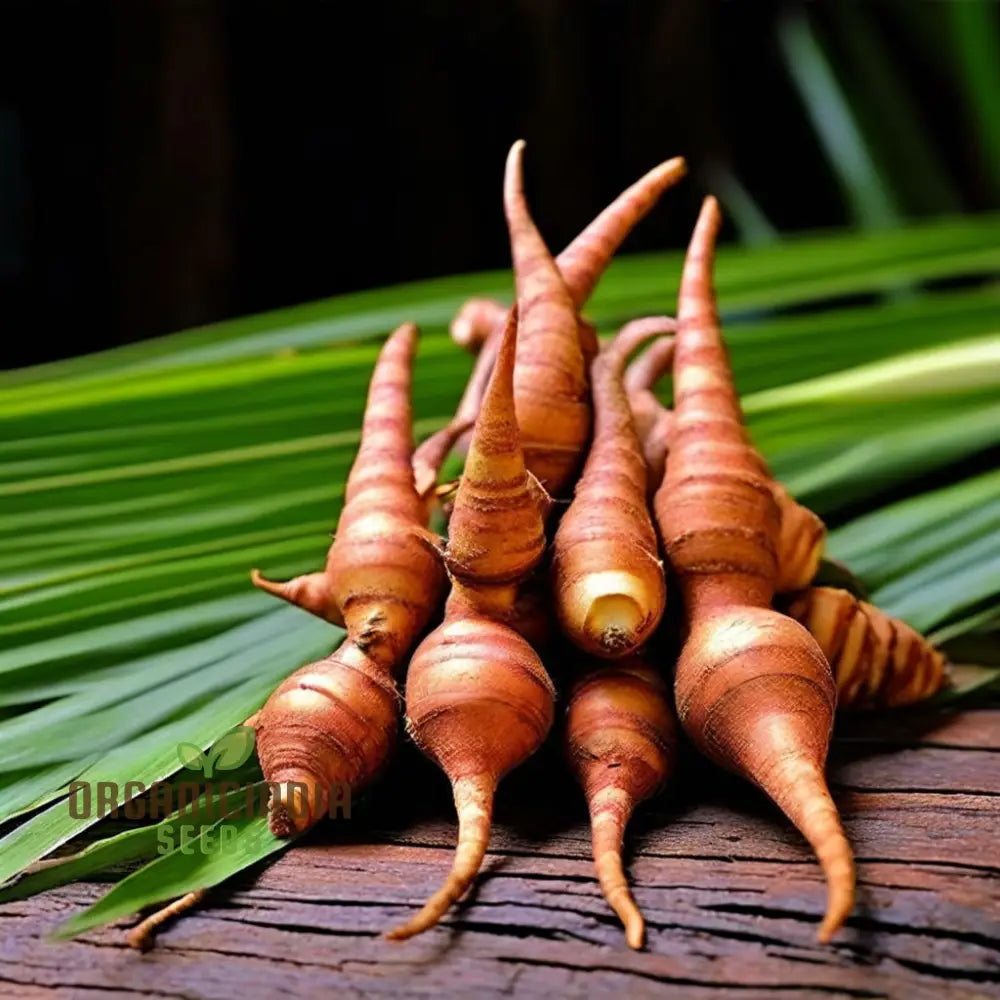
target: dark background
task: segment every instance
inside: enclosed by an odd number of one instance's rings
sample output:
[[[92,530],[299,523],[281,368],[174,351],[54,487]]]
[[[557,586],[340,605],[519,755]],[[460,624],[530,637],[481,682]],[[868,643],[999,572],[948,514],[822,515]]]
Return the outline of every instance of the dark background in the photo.
[[[953,10],[963,3],[882,0],[804,4],[733,0],[532,0],[350,4],[336,0],[110,0],[73,3],[0,1],[0,324],[3,368],[76,354],[240,314],[351,290],[454,272],[505,266],[509,261],[499,196],[503,161],[512,139],[526,137],[529,194],[542,230],[556,251],[613,195],[662,158],[683,153],[694,175],[627,243],[629,251],[678,246],[685,240],[701,191],[710,186],[722,196],[738,239],[762,241],[780,231],[839,225],[894,225],[909,217],[1000,206],[1000,147],[989,117],[998,117],[997,7],[985,0],[987,24]],[[878,183],[851,175],[852,153],[835,136],[837,100],[849,109]],[[810,45],[830,72],[817,72]]]

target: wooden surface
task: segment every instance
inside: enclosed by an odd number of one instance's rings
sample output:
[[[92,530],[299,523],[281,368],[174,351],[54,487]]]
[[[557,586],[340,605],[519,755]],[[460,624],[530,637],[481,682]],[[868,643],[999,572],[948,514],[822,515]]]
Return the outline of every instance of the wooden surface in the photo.
[[[630,953],[592,878],[586,829],[578,795],[551,752],[508,779],[500,799],[494,847],[476,892],[441,928],[409,943],[388,943],[378,935],[407,915],[439,884],[448,864],[453,834],[443,780],[411,750],[404,752],[376,792],[349,819],[329,825],[269,866],[214,891],[203,909],[167,928],[152,953],[140,955],[123,947],[121,923],[67,943],[48,943],[44,932],[104,890],[98,883],[74,885],[0,908],[0,996],[235,998],[296,997],[686,997],[696,998],[832,997],[890,998],[1000,997],[1000,709],[985,709],[953,715],[853,722],[838,740],[830,763],[834,789],[859,859],[859,904],[847,930],[829,948],[813,939],[824,896],[819,868],[788,824],[751,789],[686,756],[680,780],[632,824],[630,872],[650,929],[646,951]]]

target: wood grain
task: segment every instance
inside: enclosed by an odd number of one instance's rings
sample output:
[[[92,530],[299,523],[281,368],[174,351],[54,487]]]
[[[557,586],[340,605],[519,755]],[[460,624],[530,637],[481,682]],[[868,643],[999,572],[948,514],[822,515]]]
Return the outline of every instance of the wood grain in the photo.
[[[144,957],[123,947],[122,923],[61,944],[44,940],[47,930],[104,891],[97,882],[70,886],[0,908],[0,997],[240,998],[291,997],[621,997],[766,998],[1000,998],[1000,709],[985,709],[941,716],[907,715],[852,720],[843,727],[830,762],[834,791],[859,858],[859,905],[845,932],[828,948],[813,940],[824,897],[821,873],[799,838],[759,794],[688,755],[682,761],[684,777],[635,819],[630,840],[630,873],[650,927],[647,950],[630,952],[592,877],[583,805],[551,749],[504,783],[492,853],[474,894],[437,931],[398,945],[380,938],[437,887],[449,863],[454,832],[444,780],[416,754],[406,750],[367,802],[357,804],[353,818],[329,825],[273,864],[214,891],[202,909],[167,928],[154,951]]]

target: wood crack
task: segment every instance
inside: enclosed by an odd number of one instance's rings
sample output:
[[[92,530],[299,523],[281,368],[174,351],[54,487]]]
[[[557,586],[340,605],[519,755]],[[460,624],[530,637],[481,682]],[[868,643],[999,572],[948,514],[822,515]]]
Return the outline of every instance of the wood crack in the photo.
[[[627,967],[611,965],[580,965],[554,960],[536,960],[531,958],[498,956],[497,961],[508,964],[535,965],[575,972],[605,972],[638,978],[657,983],[718,990],[723,989],[736,991],[755,990],[771,992],[814,992],[860,998],[864,1000],[890,1000],[889,994],[851,987],[806,983],[777,983],[723,982],[713,980],[674,976],[649,972]]]
[[[84,990],[95,995],[116,994],[121,994],[139,997],[162,998],[162,1000],[196,1000],[196,994],[154,991],[114,985],[102,982],[100,986],[84,983],[71,982],[61,978],[57,987],[47,986],[43,988]],[[24,988],[38,988],[44,985],[30,980],[17,979],[4,975],[0,975],[0,983],[5,983]],[[43,966],[34,966],[38,968],[47,968]]]

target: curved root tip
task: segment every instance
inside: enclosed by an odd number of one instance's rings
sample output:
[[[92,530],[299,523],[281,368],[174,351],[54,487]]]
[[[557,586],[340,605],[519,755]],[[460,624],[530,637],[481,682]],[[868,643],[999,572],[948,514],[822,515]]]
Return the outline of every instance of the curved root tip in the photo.
[[[641,950],[645,940],[645,926],[644,919],[633,897],[627,888],[620,888],[606,896],[607,901],[618,916],[625,929],[626,943],[635,950]]]
[[[641,950],[645,942],[645,925],[641,914],[637,909],[635,915],[631,920],[623,921],[625,925],[626,942],[633,950]]]
[[[150,950],[155,942],[156,932],[163,923],[181,914],[197,905],[205,895],[207,890],[201,889],[189,893],[177,900],[158,910],[139,923],[126,934],[126,942],[129,947],[144,952]]]
[[[636,803],[625,787],[608,786],[593,796],[588,795],[590,807],[595,871],[604,897],[624,925],[627,944],[637,950],[642,948],[645,937],[644,919],[632,894],[625,874],[621,848],[624,831]]]
[[[264,577],[258,569],[254,567],[250,574],[252,584],[256,587],[275,596],[284,598],[285,584],[272,581]]]
[[[684,157],[679,156],[664,162],[661,166],[663,174],[674,177],[678,180],[682,179],[687,173],[687,164]]]
[[[469,886],[469,881],[462,884],[450,880],[445,886],[431,897],[419,912],[407,922],[385,934],[386,939],[397,941],[405,940],[420,934],[438,924],[451,905],[461,897]]]
[[[793,758],[785,773],[801,805],[799,809],[785,810],[812,846],[824,875],[827,888],[827,902],[825,915],[817,932],[818,941],[828,943],[850,914],[854,906],[856,889],[856,875],[853,853],[819,765],[809,759],[796,762]]]
[[[827,839],[826,843],[819,842],[815,849],[826,879],[827,887],[827,903],[825,915],[817,932],[817,939],[825,945],[843,925],[853,910],[856,891],[856,875],[853,854],[849,843],[837,820],[837,829],[835,834]]]
[[[343,617],[334,596],[334,583],[325,570],[303,575],[284,582],[275,582],[264,577],[258,569],[252,569],[250,576],[254,586],[307,612],[339,626],[344,627]]]
[[[602,892],[607,902],[618,916],[625,929],[626,941],[630,947],[637,950],[642,948],[645,937],[645,926],[644,919],[632,894],[625,877],[620,848],[614,847],[595,854],[595,866]],[[613,835],[618,844],[621,839],[620,832],[624,826],[621,817],[615,816],[609,824],[603,825],[598,835],[610,839]]]
[[[645,942],[645,925],[640,914],[638,923],[631,926],[626,926],[626,943],[634,950],[642,950]]]
[[[414,919],[384,934],[385,939],[391,941],[401,941],[406,940],[421,933],[425,930],[437,923],[438,918],[428,923],[417,925]]]
[[[150,950],[154,943],[155,939],[154,935],[144,928],[143,924],[141,924],[131,930],[126,935],[126,942],[129,947],[142,952],[146,952]]]
[[[426,464],[414,460],[413,467],[413,474],[414,488],[418,496],[422,501],[427,502],[432,498],[437,486],[437,473]]]
[[[430,897],[418,913],[402,925],[386,933],[387,940],[406,940],[435,926],[448,911],[469,889],[478,873],[486,847],[486,839],[477,837],[463,838],[461,834],[454,868],[443,886]]]
[[[748,776],[764,790],[796,826],[811,846],[821,867],[826,882],[827,900],[825,916],[817,932],[819,941],[827,943],[849,916],[854,905],[856,877],[853,853],[827,785],[823,769],[825,750],[815,755],[807,749],[811,738],[809,716],[800,709],[798,714],[761,713],[759,728],[750,734],[748,745],[755,746],[759,759],[768,763],[766,768],[747,768]]]
[[[452,321],[450,328],[450,334],[454,342],[463,347],[472,337],[473,329],[473,324],[461,314]]]
[[[493,796],[497,781],[488,775],[477,775],[455,781],[453,788],[459,823],[459,837],[452,869],[442,887],[430,897],[420,911],[404,924],[386,933],[388,940],[406,940],[436,925],[452,905],[460,899],[471,886],[481,867],[488,844]]]
[[[844,885],[831,885],[829,892],[827,911],[817,931],[817,940],[823,944],[828,944],[843,925],[853,909],[854,904],[853,873],[850,882]]]

